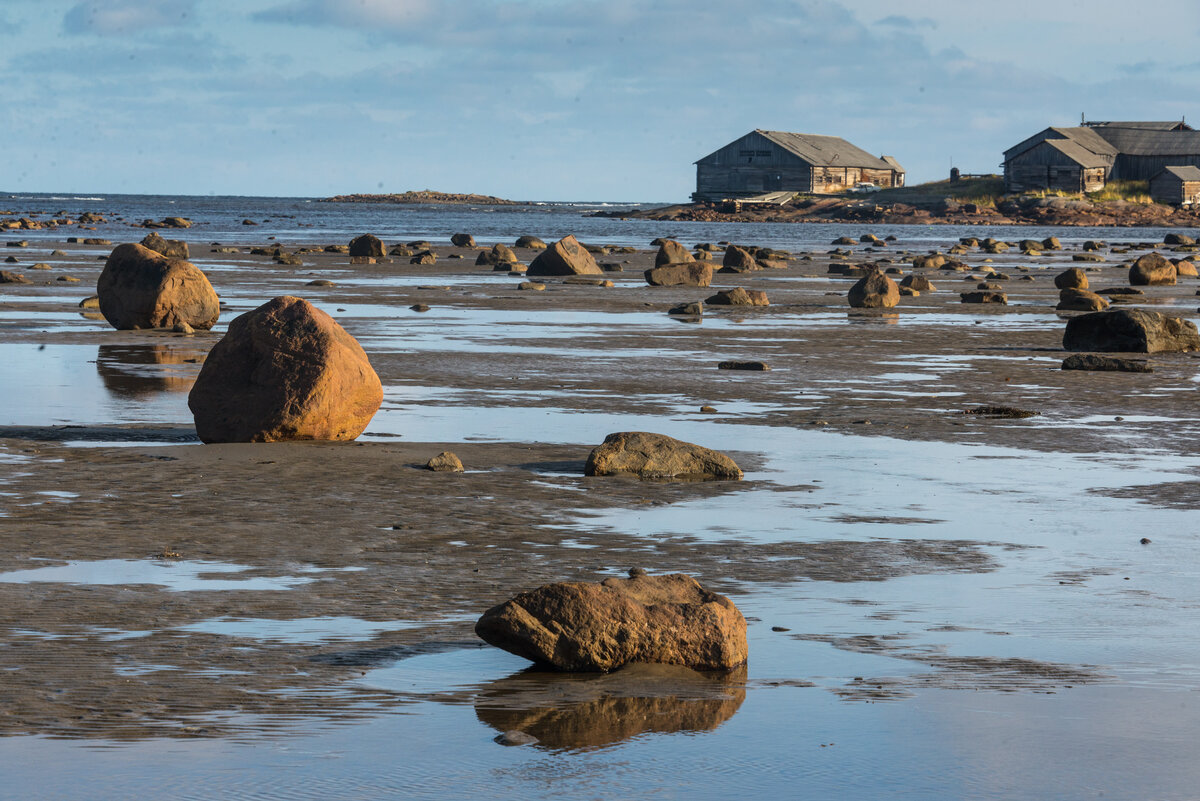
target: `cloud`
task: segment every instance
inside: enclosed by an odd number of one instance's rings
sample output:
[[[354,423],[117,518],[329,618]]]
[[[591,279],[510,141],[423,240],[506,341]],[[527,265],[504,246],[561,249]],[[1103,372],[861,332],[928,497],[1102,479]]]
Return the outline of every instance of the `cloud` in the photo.
[[[923,28],[933,29],[937,28],[937,23],[932,19],[928,17],[922,17],[916,18],[899,15],[890,15],[873,23],[877,26],[893,27],[897,29],[912,30]]]
[[[255,13],[251,18],[257,21],[313,26],[335,26],[370,29],[385,28],[405,30],[430,18],[437,9],[434,0],[297,0],[286,4]]]
[[[90,34],[109,36],[159,28],[175,27],[188,24],[195,11],[195,0],[86,0],[77,4],[67,11],[63,19],[63,28],[66,33],[77,35]]]

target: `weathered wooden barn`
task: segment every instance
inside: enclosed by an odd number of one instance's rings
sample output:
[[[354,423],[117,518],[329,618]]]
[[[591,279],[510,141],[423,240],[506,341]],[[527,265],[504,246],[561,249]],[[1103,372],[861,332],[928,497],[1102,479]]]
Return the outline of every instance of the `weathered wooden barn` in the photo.
[[[1097,191],[1112,180],[1149,180],[1169,166],[1200,165],[1200,133],[1182,122],[1090,122],[1077,127],[1049,127],[1004,152],[1004,171],[1006,191],[1013,192],[1041,189],[1051,189],[1077,193]]]
[[[1155,202],[1176,205],[1193,205],[1200,201],[1200,167],[1190,166],[1167,166],[1152,178],[1149,183],[1151,197]]]
[[[838,137],[756,129],[696,162],[697,172],[697,188],[692,200],[707,201],[749,197],[765,193],[786,191],[825,194],[845,191],[859,183],[867,182],[883,188],[903,186],[905,171],[893,157],[876,157]]]

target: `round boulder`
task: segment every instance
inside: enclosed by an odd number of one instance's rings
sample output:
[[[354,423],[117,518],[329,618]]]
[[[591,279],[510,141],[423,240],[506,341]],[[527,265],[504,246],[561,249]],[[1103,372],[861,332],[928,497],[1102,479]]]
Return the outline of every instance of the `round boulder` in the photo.
[[[1061,289],[1074,289],[1087,290],[1089,285],[1086,273],[1081,269],[1076,267],[1072,267],[1055,276],[1054,280],[1056,288]]]
[[[283,295],[232,320],[225,336],[211,349],[187,401],[195,419],[197,433],[203,442],[268,442],[290,440],[353,440],[363,431],[382,403],[382,385],[360,344],[332,318],[303,299]]]
[[[848,303],[853,308],[892,308],[898,304],[900,296],[898,287],[895,282],[876,269],[871,271],[852,286],[848,293]]]
[[[348,255],[352,257],[367,258],[381,258],[385,257],[385,250],[383,244],[380,239],[370,234],[364,234],[352,240],[349,244],[348,251]]]
[[[219,299],[207,276],[190,262],[165,257],[139,244],[123,244],[112,251],[97,282],[97,290],[101,314],[116,329],[171,328],[182,321],[196,329],[209,330],[219,318]]]

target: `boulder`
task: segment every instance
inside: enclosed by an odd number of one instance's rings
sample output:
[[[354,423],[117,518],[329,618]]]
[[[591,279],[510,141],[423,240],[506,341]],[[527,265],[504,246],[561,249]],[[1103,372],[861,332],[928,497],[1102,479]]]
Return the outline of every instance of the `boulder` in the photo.
[[[97,291],[102,315],[116,329],[172,328],[179,322],[186,322],[194,328],[204,330],[211,329],[219,317],[219,299],[208,279],[200,270],[188,261],[167,258],[139,244],[123,244],[112,251],[97,282]]]
[[[836,246],[853,245],[857,244],[856,240],[851,237],[847,236],[836,238],[831,244]]]
[[[1172,260],[1176,270],[1177,277],[1198,277],[1196,264],[1190,260],[1181,259],[1179,260]]]
[[[608,435],[601,445],[592,450],[585,465],[585,476],[606,476],[620,474],[631,474],[643,479],[741,479],[743,473],[733,460],[725,454],[663,435],[643,432],[619,432]]]
[[[433,457],[426,463],[426,468],[435,472],[464,472],[464,467],[458,456],[452,452],[444,451]]]
[[[577,582],[549,584],[518,596],[485,612],[475,625],[476,634],[487,643],[537,663],[564,671],[609,672],[631,663],[657,663],[678,665],[698,670],[731,670],[747,661],[746,621],[731,600],[704,588],[692,577],[682,574],[651,576],[633,570],[629,579],[610,578],[598,584]]]
[[[162,225],[165,227],[186,229],[192,227],[192,222],[185,218],[174,216],[172,217],[167,217],[162,220]]]
[[[849,304],[852,308],[892,308],[899,303],[899,289],[895,282],[877,270],[873,270],[852,286],[848,293],[847,297]]]
[[[733,245],[727,245],[722,262],[721,272],[732,273],[740,273],[760,269],[757,261],[746,249]]]
[[[938,269],[947,263],[946,257],[941,254],[932,254],[930,255],[921,255],[913,257],[912,262],[914,269]]]
[[[916,291],[936,291],[935,287],[925,275],[908,274],[900,282],[900,287],[906,288],[910,288]]]
[[[141,245],[160,254],[169,258],[189,259],[189,248],[187,243],[181,240],[173,240],[165,239],[156,232],[152,232],[141,241]]]
[[[1086,253],[1080,253],[1072,254],[1072,261],[1077,262],[1100,263],[1106,261],[1103,257],[1095,253],[1088,252]]]
[[[529,265],[528,276],[538,276],[593,275],[603,273],[591,253],[572,235],[567,235],[539,254]]]
[[[646,270],[644,274],[646,282],[652,286],[675,286],[680,285],[689,286],[708,287],[712,281],[713,269],[711,263],[693,262],[684,264],[665,264]]]
[[[1155,312],[1130,309],[1119,309],[1077,316],[1068,321],[1063,340],[1063,348],[1070,351],[1125,352],[1153,353],[1158,352],[1187,352],[1200,350],[1200,336],[1194,323]]]
[[[655,267],[670,264],[694,263],[695,259],[686,247],[674,240],[662,240],[655,258]]]
[[[514,246],[529,249],[543,250],[547,249],[547,244],[539,238],[527,235],[522,235],[516,241]]]
[[[457,233],[451,236],[451,242],[453,246],[472,248],[476,246],[475,241],[472,235],[464,233]]]
[[[496,243],[491,249],[480,253],[476,261],[477,265],[505,265],[518,262],[516,255],[509,247],[501,243]]]
[[[1148,253],[1136,259],[1129,272],[1129,281],[1131,286],[1169,285],[1175,285],[1177,276],[1176,267],[1158,253]]]
[[[22,274],[6,270],[0,270],[0,284],[29,284],[33,283]]]
[[[990,303],[1001,304],[1007,304],[1007,297],[1004,292],[990,291],[974,291],[972,292],[960,293],[961,302],[965,304],[986,304]]]
[[[770,371],[771,368],[765,362],[756,360],[750,361],[722,361],[718,363],[718,369],[726,370],[745,371]]]
[[[1060,240],[1056,237],[1052,236],[1045,239],[1040,242],[1044,250],[1061,250],[1062,246]]]
[[[364,234],[350,241],[348,248],[348,255],[352,257],[383,258],[386,256],[384,246],[380,239],[373,235],[369,234]]]
[[[1170,233],[1164,237],[1164,244],[1171,245],[1179,245],[1188,246],[1195,245],[1196,241],[1193,237],[1184,234]]]
[[[410,264],[419,265],[427,265],[436,263],[437,258],[435,253],[430,250],[424,250],[414,255],[410,260]]]
[[[716,295],[707,298],[705,302],[710,305],[734,305],[767,306],[769,302],[766,293],[760,290],[748,290],[738,287],[732,289],[719,291]]]
[[[1065,288],[1060,291],[1060,301],[1056,307],[1059,311],[1066,310],[1090,312],[1103,311],[1109,307],[1109,301],[1102,296],[1084,289]]]
[[[1086,353],[1087,354],[1074,354],[1063,360],[1061,370],[1152,373],[1153,369],[1146,360],[1130,359]]]
[[[1081,269],[1076,267],[1072,267],[1055,276],[1054,282],[1057,289],[1088,289],[1088,279],[1086,273]]]
[[[189,395],[188,404],[194,415],[197,433],[203,442],[268,442],[288,440],[353,440],[363,431],[382,403],[382,385],[360,344],[332,318],[303,299],[283,295],[232,320],[224,337],[212,348]]]
[[[685,316],[698,316],[703,314],[704,306],[703,302],[691,302],[674,306],[668,310],[668,315]]]

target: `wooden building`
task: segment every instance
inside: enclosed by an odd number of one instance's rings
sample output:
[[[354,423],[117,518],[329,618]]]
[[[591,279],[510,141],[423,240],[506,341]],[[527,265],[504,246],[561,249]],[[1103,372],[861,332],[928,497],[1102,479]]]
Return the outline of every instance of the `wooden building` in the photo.
[[[786,191],[824,194],[842,192],[864,182],[885,188],[903,186],[904,170],[893,157],[876,157],[838,137],[756,129],[696,162],[697,172],[697,188],[692,200],[709,201],[749,197],[765,193]]]
[[[1005,191],[1014,192],[1042,189],[1060,190],[1073,193],[1097,191],[1111,180],[1149,180],[1169,166],[1200,165],[1200,134],[1182,122],[1092,122],[1076,127],[1050,127],[1004,152]]]
[[[1187,166],[1167,166],[1150,180],[1150,193],[1154,202],[1175,205],[1193,205],[1200,201],[1200,167],[1189,165]]]

